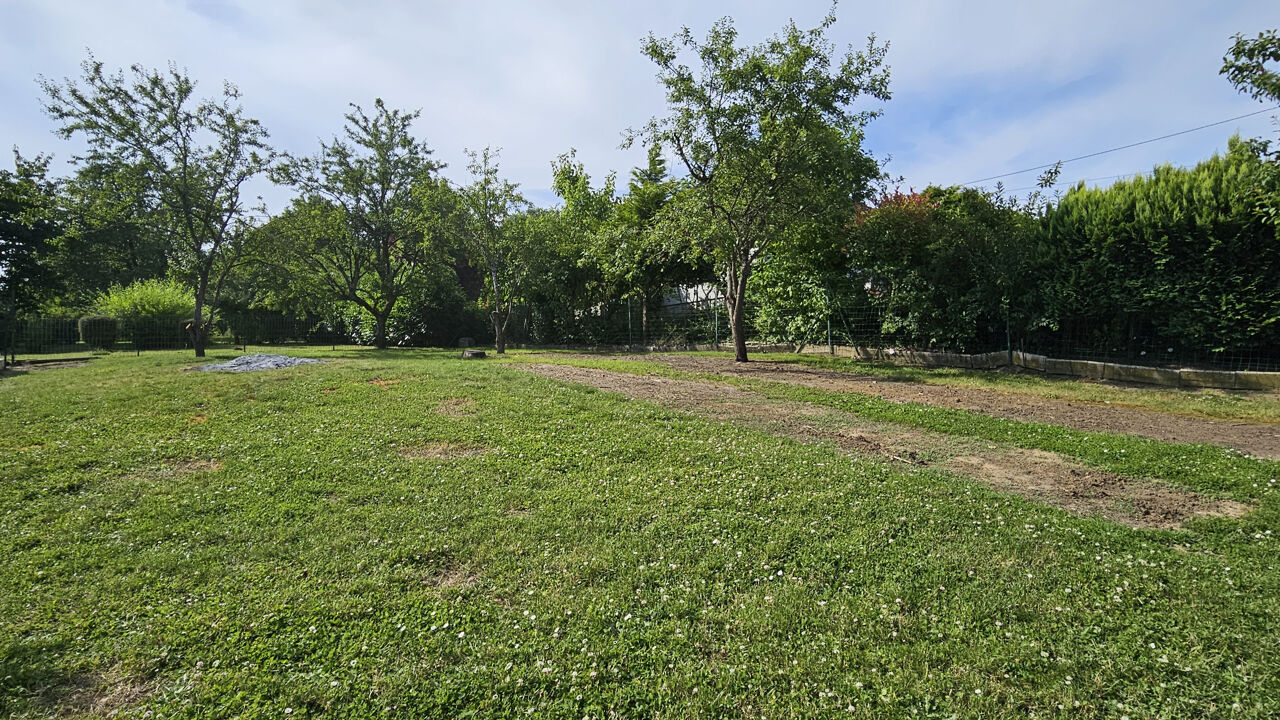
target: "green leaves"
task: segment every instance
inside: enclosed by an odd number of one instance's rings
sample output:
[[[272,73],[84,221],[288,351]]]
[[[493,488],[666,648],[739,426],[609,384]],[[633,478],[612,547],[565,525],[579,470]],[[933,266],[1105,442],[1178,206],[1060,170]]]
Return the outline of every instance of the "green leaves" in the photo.
[[[1148,177],[1119,182],[1107,189],[1072,188],[1047,216],[1044,231],[1056,270],[1045,295],[1049,314],[1060,324],[1088,328],[1097,339],[1123,347],[1136,336],[1149,336],[1176,348],[1270,349],[1280,346],[1280,335],[1273,318],[1280,316],[1280,252],[1275,224],[1257,211],[1260,189],[1272,181],[1271,167],[1258,144],[1232,139],[1226,156],[1216,156],[1190,169],[1159,167]]]
[[[1274,28],[1260,33],[1254,38],[1247,38],[1242,34],[1235,34],[1232,46],[1224,57],[1220,72],[1240,91],[1259,101],[1280,102],[1280,36]]]
[[[537,251],[540,245],[529,241],[539,237],[527,220],[518,214],[529,205],[518,191],[518,185],[501,178],[498,160],[499,151],[486,147],[479,152],[469,151],[470,161],[467,167],[472,176],[472,183],[458,191],[461,224],[459,237],[476,269],[484,274],[490,302],[490,318],[493,325],[497,353],[505,352],[507,327],[510,321],[514,304],[526,288],[527,271],[530,266],[522,257]]]
[[[441,183],[434,174],[443,166],[430,158],[432,151],[412,134],[412,124],[419,114],[390,109],[378,98],[372,116],[353,104],[344,127],[344,138],[321,143],[320,153],[311,157],[288,157],[271,172],[276,182],[293,185],[301,194],[291,209],[288,219],[275,224],[273,237],[301,253],[274,253],[278,266],[299,270],[334,299],[355,303],[370,314],[375,322],[374,342],[377,347],[387,347],[386,323],[400,298],[443,261],[446,244],[434,203],[440,198],[431,191]],[[433,203],[422,201],[429,194]]]
[[[1035,282],[1035,218],[997,197],[970,189],[929,187],[924,193],[890,193],[880,198],[875,208],[863,211],[849,229],[849,262],[853,272],[866,280],[868,301],[882,313],[882,331],[903,345],[934,346],[964,350],[980,346],[1004,345],[1006,324],[1024,328],[1034,313]]]
[[[170,258],[194,288],[196,356],[204,355],[204,306],[215,304],[223,282],[241,254],[246,222],[241,193],[244,183],[267,169],[273,154],[266,142],[268,134],[258,121],[244,115],[238,88],[225,82],[220,96],[196,101],[194,97],[195,83],[172,63],[165,72],[133,65],[127,77],[123,71],[109,74],[91,54],[82,65],[82,79],[60,83],[43,78],[39,81],[46,95],[45,112],[61,125],[57,131],[64,137],[83,134],[92,151],[78,163],[136,166],[144,171],[149,190],[156,195],[159,213],[154,214],[170,239]]]
[[[706,249],[724,276],[738,359],[746,360],[742,320],[743,299],[754,262],[762,253],[787,253],[786,240],[798,236],[792,229],[803,224],[813,229],[838,227],[867,193],[869,182],[879,173],[875,163],[860,150],[861,128],[876,112],[855,110],[851,105],[862,96],[888,100],[888,71],[882,66],[887,48],[870,37],[865,51],[848,51],[836,63],[832,45],[823,35],[835,20],[829,14],[817,28],[802,32],[792,21],[777,35],[755,46],[738,47],[737,33],[728,17],[716,23],[701,42],[687,29],[669,39],[648,38],[643,51],[658,67],[658,77],[667,92],[668,116],[655,118],[629,138],[672,148],[689,173],[691,193],[726,230],[703,236],[715,246]],[[678,61],[682,51],[697,57],[702,67],[697,72]]]

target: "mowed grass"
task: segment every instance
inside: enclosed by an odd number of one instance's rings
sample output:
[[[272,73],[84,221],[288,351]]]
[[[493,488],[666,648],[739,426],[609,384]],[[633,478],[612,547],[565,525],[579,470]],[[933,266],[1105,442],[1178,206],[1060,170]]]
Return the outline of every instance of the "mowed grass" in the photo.
[[[1280,573],[1277,569],[1278,465],[1217,450],[1151,443],[1140,466],[1181,484],[1246,499],[1259,508],[1241,520],[1202,520],[1181,531],[1140,531],[1043,507],[941,472],[903,469],[532,376],[507,363],[457,360],[455,352],[315,351],[326,364],[244,375],[183,372],[195,359],[179,352],[105,357],[85,365],[0,378],[0,712],[21,716],[120,713],[124,716],[529,717],[1273,717],[1280,708]],[[1011,444],[1050,432],[1014,423],[997,428]],[[985,420],[947,409],[950,432],[967,433]],[[846,399],[852,412],[889,411]]]

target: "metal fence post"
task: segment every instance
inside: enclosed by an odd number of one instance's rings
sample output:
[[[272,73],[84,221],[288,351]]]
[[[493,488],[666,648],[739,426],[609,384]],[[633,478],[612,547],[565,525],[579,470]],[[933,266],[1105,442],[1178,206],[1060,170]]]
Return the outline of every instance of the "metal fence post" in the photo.
[[[713,348],[717,349],[719,348],[718,323],[718,310],[719,306],[718,302],[713,301]]]

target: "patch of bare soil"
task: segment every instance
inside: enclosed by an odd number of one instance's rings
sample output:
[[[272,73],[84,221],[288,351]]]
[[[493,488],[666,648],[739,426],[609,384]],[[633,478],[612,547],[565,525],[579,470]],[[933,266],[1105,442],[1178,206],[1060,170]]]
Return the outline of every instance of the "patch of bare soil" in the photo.
[[[1213,444],[1228,447],[1263,458],[1280,460],[1280,426],[1237,423],[1192,418],[1133,408],[1058,400],[984,389],[962,388],[898,381],[813,368],[789,363],[758,362],[736,363],[730,358],[656,355],[649,359],[681,370],[796,384],[821,389],[875,396],[895,402],[912,402],[942,407],[956,408],[1002,418],[1059,425],[1085,431],[1100,431],[1141,436],[1168,442]]]
[[[31,363],[24,363],[20,365],[20,369],[31,371],[38,371],[70,368],[81,367],[89,364],[90,360],[81,360],[79,361],[65,361],[53,362]]]
[[[479,411],[476,403],[472,398],[454,397],[446,399],[438,404],[435,410],[437,414],[453,417],[459,417],[472,415]]]
[[[367,381],[368,384],[376,386],[380,388],[385,389],[391,386],[399,383],[399,379],[390,379],[374,378]]]
[[[442,442],[435,442],[422,445],[408,446],[399,449],[398,453],[402,458],[422,460],[447,460],[479,456],[488,452],[488,448],[469,446],[465,446]]]
[[[79,360],[77,361],[37,362],[20,362],[7,366],[0,372],[0,376],[15,376],[39,371],[80,367],[89,364],[90,360]]]
[[[1049,452],[1014,448],[993,456],[961,456],[952,458],[944,464],[948,469],[978,478],[990,486],[1063,508],[1080,515],[1096,515],[1137,527],[1175,528],[1188,518],[1213,516],[1240,517],[1249,510],[1249,506],[1235,501],[1212,498],[1150,481],[1138,481],[1070,463],[1064,464],[1061,457]]]
[[[1244,504],[1205,496],[1155,480],[1129,478],[1088,467],[1056,453],[993,446],[979,441],[871,422],[852,414],[806,403],[771,399],[731,386],[637,375],[563,365],[521,364],[516,367],[553,379],[591,386],[724,422],[730,422],[808,443],[831,442],[850,455],[873,455],[908,465],[937,468],[970,477],[992,487],[1081,515],[1098,516],[1139,529],[1173,528],[1194,517],[1213,516],[1239,517],[1250,509]]]

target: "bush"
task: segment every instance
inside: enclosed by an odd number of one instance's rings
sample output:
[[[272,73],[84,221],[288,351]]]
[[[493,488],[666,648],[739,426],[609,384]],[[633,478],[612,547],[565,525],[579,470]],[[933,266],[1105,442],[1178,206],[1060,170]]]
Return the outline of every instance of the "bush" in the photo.
[[[177,281],[156,279],[136,282],[126,286],[116,285],[99,297],[97,304],[100,313],[116,318],[124,331],[138,349],[182,348],[186,343],[185,325],[189,323],[194,311],[194,300],[192,291]]]
[[[92,349],[99,350],[110,350],[115,346],[118,336],[118,322],[114,317],[102,315],[93,315],[80,318],[79,323],[79,329],[81,340]]]
[[[169,318],[177,320],[192,316],[194,312],[194,299],[192,290],[180,283],[172,280],[153,279],[135,282],[127,286],[116,285],[98,298],[97,307],[102,313],[119,319],[132,318]]]

